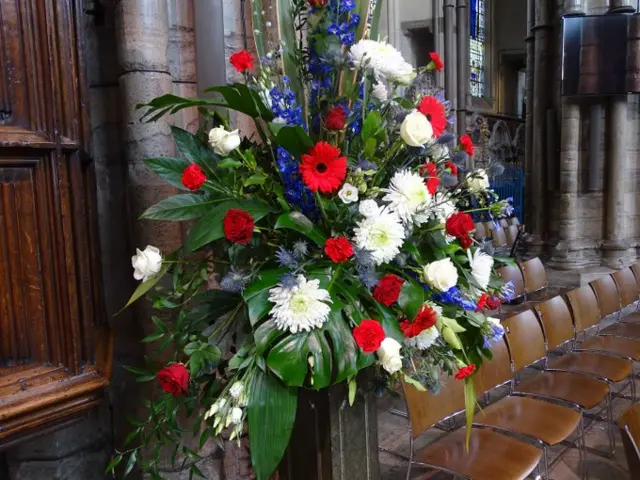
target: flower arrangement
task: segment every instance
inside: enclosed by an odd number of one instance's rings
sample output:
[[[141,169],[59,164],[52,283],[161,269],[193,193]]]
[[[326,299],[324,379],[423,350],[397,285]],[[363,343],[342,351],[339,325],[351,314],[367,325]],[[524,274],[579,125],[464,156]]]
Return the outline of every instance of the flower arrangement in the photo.
[[[466,135],[458,140],[446,130],[455,118],[441,92],[420,82],[444,64],[435,52],[428,67],[416,71],[391,44],[376,40],[381,2],[349,0],[273,0],[281,22],[276,39],[267,19],[273,9],[254,0],[252,19],[259,60],[245,50],[231,55],[230,62],[245,80],[241,83],[211,88],[215,99],[186,99],[167,94],[143,106],[150,120],[189,107],[198,106],[208,125],[195,135],[174,127],[173,132],[181,157],[148,159],[147,164],[158,176],[185,192],[161,201],[144,212],[143,219],[193,222],[183,248],[164,254],[151,245],[133,257],[135,278],[142,281],[128,304],[148,295],[159,315],[152,317],[156,330],[142,341],[156,344],[168,362],[130,369],[140,381],[156,380],[162,391],[146,403],[149,419],[137,421],[127,441],[139,443],[114,457],[110,470],[124,460],[127,474],[137,464],[157,479],[161,450],[167,446],[192,459],[198,453],[183,442],[186,429],[177,412],[183,412],[203,446],[211,437],[239,438],[248,429],[252,463],[258,479],[267,479],[274,472],[287,446],[295,418],[298,388],[321,389],[347,381],[352,403],[357,392],[357,372],[374,367],[380,380],[391,387],[399,378],[437,393],[443,377],[465,382],[468,414],[472,416],[476,401],[471,378],[503,332],[499,322],[483,314],[511,294],[493,271],[497,259],[482,251],[472,237],[474,226],[469,205],[498,214],[505,207],[490,190],[486,172],[463,170],[474,145]],[[251,139],[230,128],[227,118],[211,107],[224,107],[250,116],[255,122],[257,137]],[[413,95],[400,95],[405,86]],[[191,474],[201,475],[194,463]]]

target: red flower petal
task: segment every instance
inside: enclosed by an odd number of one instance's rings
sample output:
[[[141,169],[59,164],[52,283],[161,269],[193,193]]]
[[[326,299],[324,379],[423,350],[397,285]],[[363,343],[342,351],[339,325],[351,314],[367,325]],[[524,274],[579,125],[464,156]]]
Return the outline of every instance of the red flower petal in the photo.
[[[380,279],[373,292],[373,298],[380,303],[386,306],[390,306],[398,300],[401,288],[404,283],[404,280],[392,274],[387,274]]]
[[[417,108],[431,123],[435,137],[440,137],[446,129],[447,124],[445,106],[433,96],[424,96],[421,100]]]
[[[318,142],[308,153],[302,155],[302,162],[299,168],[304,184],[313,192],[332,193],[339,189],[345,179],[347,170],[347,158],[341,155],[341,150],[327,142]]]
[[[246,50],[242,50],[242,51],[235,53],[230,56],[229,60],[233,67],[239,72],[243,72],[249,70],[253,68],[254,57]]]
[[[382,342],[386,337],[385,333],[381,325],[376,320],[368,319],[364,319],[358,327],[354,328],[353,332],[353,336],[358,346],[362,349],[364,353],[373,353],[379,348]]]
[[[352,246],[345,236],[340,236],[335,238],[331,238],[326,241],[324,251],[334,263],[341,263],[345,262],[355,254]]]

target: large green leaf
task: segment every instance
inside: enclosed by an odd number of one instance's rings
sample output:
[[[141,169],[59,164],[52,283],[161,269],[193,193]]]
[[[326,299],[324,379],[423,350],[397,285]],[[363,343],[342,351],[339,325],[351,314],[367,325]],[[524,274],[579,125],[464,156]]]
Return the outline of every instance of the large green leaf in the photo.
[[[266,55],[265,40],[265,31],[263,17],[263,13],[265,10],[263,0],[251,0],[252,22],[254,43],[255,43],[257,52],[260,58],[264,57]]]
[[[171,129],[177,147],[179,151],[189,162],[198,164],[207,174],[210,179],[214,176],[214,169],[221,158],[208,146],[203,144],[196,136],[189,132],[173,125]]]
[[[246,287],[243,293],[243,297],[248,306],[249,320],[253,326],[266,315],[272,307],[272,303],[268,301],[269,294],[269,290],[278,284],[283,274],[288,271],[284,269],[274,269],[261,272],[258,278]]]
[[[187,322],[191,324],[203,323],[212,324],[214,321],[238,307],[238,304],[242,301],[242,297],[238,294],[219,290],[209,290],[197,296],[194,301],[200,303],[190,311],[187,316]]]
[[[198,218],[204,215],[215,205],[219,202],[200,194],[183,194],[167,198],[150,207],[142,214],[141,218],[157,220],[189,220]]]
[[[187,190],[185,186],[182,183],[182,175],[184,170],[190,163],[189,161],[183,158],[167,157],[161,157],[157,158],[148,158],[144,160],[148,167],[155,173],[171,185],[182,190]]]
[[[379,317],[378,319],[382,325],[386,335],[389,336],[402,343],[404,337],[400,329],[399,324],[397,317],[392,310],[385,306],[381,304],[376,302],[376,307],[378,311]]]
[[[402,287],[398,301],[398,303],[408,318],[412,320],[420,310],[425,300],[425,292],[423,287],[418,282],[411,278],[406,280]]]
[[[258,480],[268,480],[279,464],[289,443],[295,420],[297,405],[297,393],[296,389],[285,386],[272,375],[257,370],[250,392],[247,415],[248,427],[252,464]]]
[[[314,146],[313,142],[305,130],[299,126],[283,126],[271,123],[269,127],[271,131],[276,138],[276,143],[285,149],[293,156],[297,158],[300,158],[302,154],[306,154]]]
[[[268,204],[257,200],[235,200],[224,202],[216,206],[198,221],[191,231],[186,242],[186,246],[190,251],[194,251],[209,243],[224,237],[223,224],[223,220],[228,211],[233,208],[243,210],[253,216],[255,223],[268,214],[275,212],[275,209]]]
[[[266,107],[256,90],[249,89],[247,85],[239,83],[235,83],[231,85],[216,86],[206,89],[205,92],[215,92],[220,94],[226,102],[227,107],[248,115],[254,118],[260,117],[267,121],[273,120],[274,116],[270,109]]]
[[[205,107],[226,106],[219,102],[208,99],[203,99],[196,97],[190,99],[170,94],[166,94],[155,98],[146,104],[140,104],[136,105],[136,109],[147,108],[146,112],[141,118],[142,121],[149,122],[155,121],[167,114],[173,114],[185,108],[198,107],[198,108]]]
[[[318,245],[322,247],[324,246],[327,238],[321,230],[307,217],[301,213],[297,212],[288,212],[279,216],[274,227],[276,229],[280,229],[284,228],[296,231],[305,235],[306,236]]]

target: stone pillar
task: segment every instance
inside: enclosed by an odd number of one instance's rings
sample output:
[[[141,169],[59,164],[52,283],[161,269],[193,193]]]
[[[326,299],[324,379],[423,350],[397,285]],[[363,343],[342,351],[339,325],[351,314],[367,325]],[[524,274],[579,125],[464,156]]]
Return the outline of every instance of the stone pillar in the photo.
[[[469,25],[469,14],[467,0],[457,0],[456,12],[457,66],[457,98],[458,102],[457,115],[457,129],[458,135],[462,135],[466,133],[466,121],[468,101],[469,77]]]
[[[550,89],[548,88],[551,56],[551,40],[550,35],[552,26],[550,22],[549,0],[537,0],[535,11],[535,23],[533,30],[535,41],[534,75],[533,118],[534,127],[532,138],[532,167],[530,171],[528,185],[531,189],[532,196],[530,200],[535,203],[535,208],[532,208],[532,253],[539,253],[543,246],[546,232],[547,207],[546,174],[546,118],[549,101]]]
[[[635,13],[635,8],[637,4],[637,0],[610,0],[609,13]]]
[[[443,14],[443,0],[433,0],[432,5],[432,11],[434,32],[435,50],[440,54],[444,55],[445,47],[444,21]],[[436,84],[439,88],[444,88],[445,82],[445,76],[444,72],[435,72]],[[446,57],[444,61],[450,61]]]
[[[458,107],[456,81],[457,76],[455,59],[456,51],[455,20],[455,0],[444,0],[443,8],[444,16],[444,32],[445,40],[444,44],[445,78],[445,90],[447,99],[451,102],[451,108],[456,111]]]
[[[534,25],[534,8],[535,0],[527,0],[527,36],[525,40],[526,44],[527,61],[526,70],[526,105],[525,120],[525,155],[524,168],[527,181],[527,186],[525,193],[524,206],[525,204],[524,222],[530,226],[532,213],[534,211],[529,178],[533,169],[532,158],[533,160],[533,129],[534,131],[532,106],[534,101],[534,80],[535,46],[535,39],[532,29]]]
[[[607,174],[606,211],[606,220],[605,239],[602,247],[604,252],[603,263],[610,268],[620,268],[629,262],[635,254],[630,249],[627,232],[627,224],[626,199],[628,167],[628,113],[626,96],[611,98],[609,107],[610,117],[609,125],[611,146],[606,165]]]

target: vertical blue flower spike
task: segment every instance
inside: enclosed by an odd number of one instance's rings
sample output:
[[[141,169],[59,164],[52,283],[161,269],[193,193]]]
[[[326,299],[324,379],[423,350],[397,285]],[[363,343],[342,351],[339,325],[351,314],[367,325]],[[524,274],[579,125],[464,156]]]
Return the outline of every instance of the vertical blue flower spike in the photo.
[[[303,213],[308,216],[313,217],[317,216],[317,207],[312,193],[304,184],[301,179],[298,169],[298,164],[288,151],[281,147],[277,147],[277,165],[284,183],[285,189],[285,198],[291,205],[298,208]]]
[[[446,292],[438,292],[433,294],[432,298],[437,301],[443,303],[453,304],[458,306],[466,310],[475,311],[477,307],[476,302],[466,297],[461,293],[457,287],[453,287]]]

